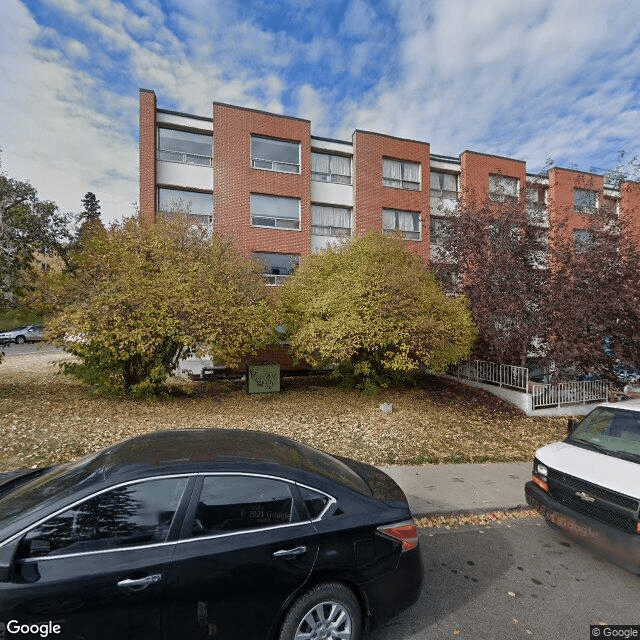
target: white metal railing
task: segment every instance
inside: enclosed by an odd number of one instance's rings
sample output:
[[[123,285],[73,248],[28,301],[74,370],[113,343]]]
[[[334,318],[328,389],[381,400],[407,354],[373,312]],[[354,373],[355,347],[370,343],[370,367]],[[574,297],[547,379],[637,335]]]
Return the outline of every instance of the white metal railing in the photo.
[[[158,160],[186,164],[190,164],[200,166],[212,166],[212,158],[209,156],[203,156],[195,154],[162,149],[158,149]]]
[[[296,173],[300,173],[300,165],[296,163],[253,157],[252,160],[252,167],[255,168],[264,169],[281,172]]]
[[[538,384],[532,385],[531,393],[532,399],[532,409],[569,404],[575,404],[600,401],[604,401],[608,399],[610,386],[608,382],[599,380],[599,381],[570,382],[551,384]]]
[[[520,389],[526,391],[528,387],[528,369],[525,367],[501,364],[486,361],[476,360],[451,365],[446,372],[457,377],[464,378],[481,382],[487,382],[510,388]]]
[[[262,274],[266,281],[268,286],[278,286],[283,285],[290,276],[283,274]]]

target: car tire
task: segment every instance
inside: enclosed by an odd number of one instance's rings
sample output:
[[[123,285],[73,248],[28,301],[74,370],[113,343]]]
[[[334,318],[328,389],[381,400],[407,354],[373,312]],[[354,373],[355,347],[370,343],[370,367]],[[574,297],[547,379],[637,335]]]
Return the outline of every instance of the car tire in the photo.
[[[20,335],[15,338],[15,343],[18,344],[23,344],[26,342],[26,338],[25,337]]]
[[[278,640],[299,640],[303,638],[321,640],[357,640],[361,637],[362,621],[362,616],[359,603],[352,590],[342,583],[332,582],[318,585],[308,591],[295,600],[285,615],[281,628]]]

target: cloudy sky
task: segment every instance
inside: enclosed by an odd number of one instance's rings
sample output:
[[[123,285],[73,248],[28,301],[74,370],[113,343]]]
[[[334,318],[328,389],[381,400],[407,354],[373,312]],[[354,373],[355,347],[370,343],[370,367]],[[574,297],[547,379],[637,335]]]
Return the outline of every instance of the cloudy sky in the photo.
[[[3,173],[33,182],[41,198],[55,200],[64,211],[79,211],[84,193],[94,191],[101,202],[105,222],[132,214],[138,197],[137,157],[138,88],[155,89],[159,107],[210,116],[212,100],[308,118],[316,135],[349,140],[355,127],[428,141],[433,153],[456,156],[466,148],[526,160],[528,171],[537,171],[550,157],[558,165],[584,169],[615,167],[621,149],[630,154],[640,153],[640,3],[615,0],[257,0],[4,0],[0,25],[0,146]]]

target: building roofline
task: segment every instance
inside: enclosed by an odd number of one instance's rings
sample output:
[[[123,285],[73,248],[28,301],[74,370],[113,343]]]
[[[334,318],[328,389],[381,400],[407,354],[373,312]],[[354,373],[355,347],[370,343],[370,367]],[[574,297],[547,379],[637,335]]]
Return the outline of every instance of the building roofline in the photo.
[[[511,161],[512,162],[516,162],[521,164],[526,165],[526,161],[499,155],[480,152],[475,151],[466,149],[460,154],[460,159],[464,153],[468,153],[472,153],[471,154],[494,158]]]
[[[156,112],[161,113],[194,119],[209,122],[213,122],[213,118],[191,114],[184,112],[177,111],[160,108],[158,108]]]
[[[342,140],[338,139],[319,136],[311,134],[311,139],[314,140],[319,140],[327,142],[331,142],[353,146],[353,142],[351,141]]]
[[[460,165],[460,161],[459,157],[449,156],[438,154],[436,154],[430,153],[430,158],[437,161],[449,162],[453,162]]]
[[[273,117],[282,118],[307,123],[311,126],[311,122],[310,120],[293,116],[285,115],[258,109],[240,106],[227,103],[214,101],[213,103],[213,107],[220,106],[255,113],[272,116]]]
[[[580,174],[591,177],[596,178],[600,178],[606,180],[604,175],[576,169],[559,167],[558,166],[554,166],[549,169],[549,172],[556,170]]]
[[[409,142],[429,146],[430,148],[430,143],[425,141],[408,138],[405,138],[388,134],[359,129],[354,129],[354,135],[360,133],[382,137],[405,142]]]

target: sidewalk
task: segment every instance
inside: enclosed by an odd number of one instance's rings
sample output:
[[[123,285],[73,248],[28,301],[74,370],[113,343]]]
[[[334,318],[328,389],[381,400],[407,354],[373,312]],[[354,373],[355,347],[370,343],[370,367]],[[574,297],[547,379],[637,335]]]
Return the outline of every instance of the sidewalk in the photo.
[[[398,483],[405,493],[414,516],[419,517],[459,513],[469,513],[508,509],[525,505],[524,486],[531,476],[533,460],[529,462],[507,463],[458,464],[379,467]]]

